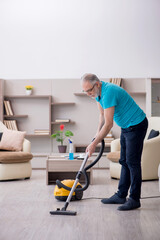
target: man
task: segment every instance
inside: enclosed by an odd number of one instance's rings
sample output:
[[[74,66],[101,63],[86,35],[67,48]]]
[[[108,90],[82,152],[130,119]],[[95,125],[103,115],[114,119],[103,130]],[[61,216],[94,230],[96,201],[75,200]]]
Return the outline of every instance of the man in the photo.
[[[121,153],[119,162],[122,166],[121,170],[121,174],[117,192],[111,197],[102,199],[101,202],[105,204],[124,204],[120,206],[119,205],[118,210],[130,210],[138,208],[142,205],[140,204],[141,186],[141,156],[143,148],[143,143],[146,133],[148,125],[148,121],[145,114],[142,110],[125,90],[120,87],[116,85],[111,83],[105,82],[99,80],[96,75],[92,74],[86,74],[82,77],[81,82],[83,91],[89,96],[96,99],[100,113],[98,129],[94,140],[86,149],[90,157],[95,150],[97,144],[108,134],[111,129],[113,125],[113,119],[117,125],[121,127],[121,135],[120,139],[121,147]],[[130,194],[128,200],[126,200],[128,193],[130,187]]]

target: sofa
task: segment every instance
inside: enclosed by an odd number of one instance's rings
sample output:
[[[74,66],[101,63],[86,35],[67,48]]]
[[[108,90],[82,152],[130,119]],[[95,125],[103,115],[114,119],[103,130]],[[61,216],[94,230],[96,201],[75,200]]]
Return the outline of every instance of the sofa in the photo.
[[[8,150],[3,149],[5,148],[0,149],[0,181],[8,180],[21,179],[29,179],[31,176],[32,171],[31,162],[32,157],[33,157],[31,153],[31,144],[28,140],[24,138],[22,143],[22,147],[20,151]],[[8,130],[5,125],[1,122],[0,123],[0,133],[3,133],[12,130]],[[17,134],[20,133],[18,130]],[[1,139],[0,143],[1,145],[1,141],[2,141]]]
[[[160,117],[151,117],[147,119],[149,123],[148,128],[144,142],[144,146],[143,149],[141,162],[142,170],[142,180],[153,180],[158,179],[158,167],[160,163],[160,135],[150,139],[148,139],[148,137],[152,129],[157,130],[160,132]],[[116,139],[111,142],[111,153],[107,154],[107,158],[112,161],[110,161],[110,176],[113,178],[119,179],[120,178],[121,166],[119,163],[120,153],[120,139]]]

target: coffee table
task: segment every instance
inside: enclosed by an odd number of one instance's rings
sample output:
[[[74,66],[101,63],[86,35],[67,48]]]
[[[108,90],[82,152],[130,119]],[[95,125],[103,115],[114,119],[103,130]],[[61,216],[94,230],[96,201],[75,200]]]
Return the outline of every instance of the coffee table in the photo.
[[[76,175],[79,170],[83,160],[76,160],[78,159],[70,160],[65,158],[64,156],[60,155],[49,155],[46,162],[46,185],[55,184],[57,179],[61,180],[68,179],[75,179]],[[90,181],[90,184],[92,184],[93,180],[92,172],[92,168],[87,171]],[[83,173],[80,179],[80,183],[84,183],[84,178]],[[86,166],[90,164],[92,162],[92,158],[88,159]]]

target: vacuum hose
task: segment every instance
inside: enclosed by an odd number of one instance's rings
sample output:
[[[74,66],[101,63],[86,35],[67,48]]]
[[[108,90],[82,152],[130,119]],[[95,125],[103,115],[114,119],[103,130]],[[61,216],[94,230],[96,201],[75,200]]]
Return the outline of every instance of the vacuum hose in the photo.
[[[101,157],[103,153],[105,144],[104,145],[104,140],[102,140],[101,145],[100,151],[96,159],[90,164],[85,168],[84,169],[82,172],[78,172],[78,174],[82,174],[81,173],[84,175],[85,179],[85,184],[83,188],[79,188],[75,189],[75,192],[85,191],[88,187],[90,183],[89,178],[87,172],[87,170],[94,166],[99,160]],[[56,179],[56,183],[59,188],[63,188],[69,191],[71,191],[71,188],[63,184],[61,181],[57,180]]]

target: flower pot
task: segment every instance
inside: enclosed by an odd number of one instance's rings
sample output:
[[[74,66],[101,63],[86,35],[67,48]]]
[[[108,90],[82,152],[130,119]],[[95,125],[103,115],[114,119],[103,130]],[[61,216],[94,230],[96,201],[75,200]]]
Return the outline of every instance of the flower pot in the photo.
[[[67,146],[65,145],[58,145],[59,153],[66,153],[66,150]]]
[[[31,90],[27,90],[26,88],[26,95],[31,95],[32,93],[32,88]]]

